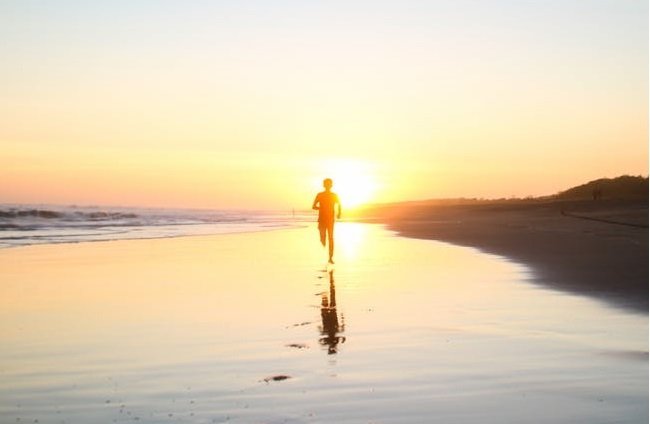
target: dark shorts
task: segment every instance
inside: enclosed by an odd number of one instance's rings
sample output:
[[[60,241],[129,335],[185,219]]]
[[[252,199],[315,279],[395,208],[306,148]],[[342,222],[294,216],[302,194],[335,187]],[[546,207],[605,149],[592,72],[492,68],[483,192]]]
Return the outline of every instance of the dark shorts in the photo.
[[[333,231],[334,221],[320,221],[319,220],[318,225],[319,230],[323,231],[328,230]]]

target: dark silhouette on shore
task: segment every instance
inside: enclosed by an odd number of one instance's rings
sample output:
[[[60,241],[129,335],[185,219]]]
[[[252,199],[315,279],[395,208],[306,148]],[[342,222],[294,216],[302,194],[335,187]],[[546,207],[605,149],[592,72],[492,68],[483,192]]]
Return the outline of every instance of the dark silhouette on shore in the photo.
[[[335,219],[340,219],[341,215],[341,205],[337,194],[331,191],[333,184],[331,178],[326,178],[323,182],[324,191],[317,194],[312,205],[312,209],[319,211],[318,220],[318,226],[321,244],[324,246],[326,245],[326,237],[329,247],[329,262],[333,264],[334,244],[334,227]],[[338,205],[338,210],[335,215],[335,210]]]
[[[320,331],[322,336],[319,340],[320,345],[327,346],[328,351],[328,355],[336,354],[338,350],[338,343],[345,343],[346,337],[337,335],[345,330],[345,323],[339,324],[336,302],[336,298],[334,276],[334,270],[329,270],[329,298],[327,292],[322,293],[321,311],[322,325]]]
[[[598,200],[602,199],[602,188],[600,187],[595,187],[592,191],[592,196],[593,200]]]

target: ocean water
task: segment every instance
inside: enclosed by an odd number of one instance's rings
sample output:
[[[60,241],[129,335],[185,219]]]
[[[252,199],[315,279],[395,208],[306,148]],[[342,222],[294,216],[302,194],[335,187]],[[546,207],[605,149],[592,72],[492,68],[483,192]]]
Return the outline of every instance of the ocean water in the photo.
[[[130,239],[144,239],[257,231],[262,231],[274,228],[289,227],[315,219],[311,216],[303,213],[275,212],[174,209],[63,206],[40,205],[0,205],[0,248],[4,248],[37,244],[68,243]]]
[[[34,246],[0,250],[0,423],[429,423],[576,423],[645,423],[648,419],[648,315],[611,307],[588,298],[546,289],[531,283],[528,267],[480,251],[433,241],[401,238],[377,225],[344,223],[337,225],[336,265],[328,266],[314,225],[284,230],[194,237]]]

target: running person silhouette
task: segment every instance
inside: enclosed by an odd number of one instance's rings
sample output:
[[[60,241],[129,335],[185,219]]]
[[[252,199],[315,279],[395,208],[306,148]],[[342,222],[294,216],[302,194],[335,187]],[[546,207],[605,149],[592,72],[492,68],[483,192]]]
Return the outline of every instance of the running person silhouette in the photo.
[[[321,245],[326,246],[326,235],[329,246],[329,263],[333,263],[334,243],[334,236],[335,208],[338,204],[338,211],[335,218],[340,219],[341,215],[341,205],[337,194],[333,193],[331,190],[333,183],[330,178],[326,178],[323,182],[324,191],[317,194],[312,205],[312,209],[319,210],[318,223]]]

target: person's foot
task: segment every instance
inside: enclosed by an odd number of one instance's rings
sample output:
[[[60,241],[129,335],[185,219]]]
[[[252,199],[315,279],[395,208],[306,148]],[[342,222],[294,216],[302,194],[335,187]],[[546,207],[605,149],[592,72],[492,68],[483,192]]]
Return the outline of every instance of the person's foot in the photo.
[[[331,264],[334,264],[334,262],[332,258],[331,259],[330,257],[328,262]]]

